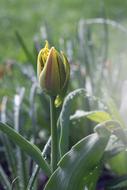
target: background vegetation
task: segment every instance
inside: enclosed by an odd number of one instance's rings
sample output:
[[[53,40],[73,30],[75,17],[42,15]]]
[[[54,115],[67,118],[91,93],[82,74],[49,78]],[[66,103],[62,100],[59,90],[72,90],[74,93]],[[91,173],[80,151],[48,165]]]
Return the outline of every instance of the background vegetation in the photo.
[[[126,21],[127,13],[127,4],[126,0],[122,0],[122,2],[119,0],[113,1],[115,0],[107,0],[103,1],[97,0],[66,0],[62,1],[56,0],[50,1],[52,0],[30,0],[26,1],[24,0],[20,1],[14,0],[1,0],[0,5],[0,23],[1,27],[0,34],[0,43],[1,41],[0,50],[1,54],[0,55],[0,60],[3,61],[7,58],[18,58],[23,59],[24,57],[21,49],[15,37],[15,30],[19,31],[23,37],[30,49],[32,49],[32,41],[36,35],[40,30],[41,26],[46,23],[50,29],[50,31],[53,35],[55,40],[63,36],[63,37],[74,36],[76,30],[77,22],[82,18],[88,18],[103,17],[104,11],[105,10],[106,17],[122,23]]]

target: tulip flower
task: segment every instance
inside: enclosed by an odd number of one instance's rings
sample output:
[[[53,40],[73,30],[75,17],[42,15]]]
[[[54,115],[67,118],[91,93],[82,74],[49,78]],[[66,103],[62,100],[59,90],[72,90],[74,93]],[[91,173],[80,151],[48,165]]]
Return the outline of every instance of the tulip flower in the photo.
[[[60,53],[53,47],[52,46],[49,50],[49,47],[47,40],[45,46],[43,49],[41,49],[38,55],[37,66],[37,73],[40,86],[44,92],[51,96],[56,97],[55,102],[56,106],[60,106],[58,105],[61,104],[63,98],[64,98],[67,88],[70,76],[70,67],[67,59],[63,52],[60,52]]]

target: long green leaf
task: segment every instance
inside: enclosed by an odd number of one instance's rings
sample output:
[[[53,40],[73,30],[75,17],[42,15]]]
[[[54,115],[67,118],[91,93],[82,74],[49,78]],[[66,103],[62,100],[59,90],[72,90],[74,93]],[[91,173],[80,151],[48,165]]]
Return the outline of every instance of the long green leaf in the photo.
[[[69,118],[72,120],[81,119],[85,117],[95,122],[100,123],[105,121],[110,120],[112,119],[110,115],[111,114],[106,113],[108,112],[102,111],[91,111],[87,112],[83,110],[77,110],[74,115],[73,115]]]
[[[75,98],[79,96],[79,95],[83,95],[85,98],[86,94],[86,90],[82,88],[80,89],[78,89],[70,93],[69,94],[65,99],[63,105],[62,110],[60,116],[60,123],[61,129],[60,136],[60,140],[59,144],[60,148],[60,153],[62,157],[68,150],[69,144],[69,125],[70,119],[71,109],[71,105]]]
[[[84,178],[83,183],[84,185],[85,183],[85,188],[86,186],[88,190],[95,190],[96,188],[98,179],[102,171],[102,164],[98,163],[100,164],[96,166],[89,174],[89,175]]]
[[[6,124],[4,124],[0,122],[0,130],[4,132],[4,133],[8,135],[9,138],[14,141],[15,144],[16,142],[16,146],[17,145],[24,151],[33,158],[40,167],[49,177],[51,173],[50,170],[50,169],[48,165],[44,159],[43,158],[41,152],[38,148],[38,147],[33,144],[32,144],[22,136],[19,134],[13,129]]]
[[[40,168],[38,165],[36,165],[33,170],[32,174],[29,180],[28,187],[27,185],[27,190],[29,190],[33,189],[35,181],[36,178],[39,172]],[[45,146],[42,152],[42,156],[45,156],[47,151],[50,149],[51,139],[51,138],[50,136],[46,144],[45,145]]]
[[[101,160],[103,156],[105,149],[106,146],[109,140],[110,134],[105,128],[99,128],[96,132],[86,137],[80,141],[74,146],[73,146],[71,150],[63,156],[58,165],[57,169],[50,178],[45,188],[45,190],[83,190],[82,184],[83,182],[84,177],[87,177],[98,164]]]
[[[59,144],[60,152],[60,156],[62,156],[68,151],[69,143],[69,128],[70,120],[71,110],[71,106],[73,102],[77,97],[82,96],[82,97],[87,98],[93,101],[94,102],[100,103],[103,104],[99,99],[94,96],[90,96],[84,88],[80,88],[78,89],[77,89],[68,94],[65,99],[63,105],[61,113],[59,119],[61,128],[60,135],[60,140]],[[109,121],[111,119],[110,117]],[[106,113],[105,116],[106,118]],[[99,120],[99,115],[98,118]]]

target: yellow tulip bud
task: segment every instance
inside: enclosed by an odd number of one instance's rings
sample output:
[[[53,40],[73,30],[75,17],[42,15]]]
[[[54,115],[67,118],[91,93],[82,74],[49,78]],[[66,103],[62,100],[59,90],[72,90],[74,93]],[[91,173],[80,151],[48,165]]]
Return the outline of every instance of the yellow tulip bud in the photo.
[[[40,86],[44,92],[45,92],[51,96],[57,97],[56,98],[55,103],[57,107],[61,103],[62,99],[65,95],[67,88],[70,76],[70,67],[68,61],[66,57],[63,52],[59,53],[54,47],[49,48],[48,42],[46,40],[46,44],[44,48],[40,50],[38,57],[37,64],[37,73],[39,81]]]

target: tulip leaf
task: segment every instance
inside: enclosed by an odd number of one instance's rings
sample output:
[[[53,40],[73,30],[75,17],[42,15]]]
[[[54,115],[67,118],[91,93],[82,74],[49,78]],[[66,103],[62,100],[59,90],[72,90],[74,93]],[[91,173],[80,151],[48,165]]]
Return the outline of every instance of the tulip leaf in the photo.
[[[125,150],[122,151],[110,159],[110,156],[108,160],[108,165],[109,165],[112,171],[118,175],[126,175],[127,173],[127,163],[126,165],[127,161],[127,154]]]
[[[60,148],[60,153],[62,157],[68,150],[69,144],[69,126],[71,111],[71,106],[73,101],[77,96],[78,98],[80,94],[81,95],[85,96],[86,94],[86,90],[82,88],[80,89],[75,90],[72,92],[68,94],[70,95],[67,95],[64,101],[62,109],[60,116],[60,123],[61,129],[60,136],[60,140],[59,144]]]
[[[88,180],[85,185],[84,183],[84,179],[85,177],[88,179],[88,175],[95,169],[102,159],[103,156],[108,142],[109,141],[110,133],[107,129],[103,127],[104,128],[97,128],[96,132],[84,138],[71,148],[71,150],[64,155],[58,164],[58,168],[56,170],[52,175],[48,181],[46,185],[45,190],[78,190],[83,190],[86,185],[88,185]],[[93,182],[91,177],[91,181],[89,177],[89,183]]]
[[[71,109],[71,105],[72,105],[74,100],[80,96],[85,97],[83,98],[87,98],[93,101],[97,101],[95,102],[103,104],[104,103],[99,100],[99,99],[94,96],[90,96],[84,88],[80,88],[78,89],[77,89],[68,94],[65,99],[63,105],[61,113],[59,119],[61,128],[60,137],[59,145],[60,151],[60,156],[62,156],[69,150],[68,146],[69,148],[69,127],[70,121]],[[109,121],[111,119],[110,117]],[[104,118],[104,113],[103,116]],[[107,117],[108,119],[108,114]]]
[[[86,176],[83,180],[83,187],[82,185],[83,189],[85,185],[86,189],[91,190],[95,190],[96,188],[98,179],[101,174],[102,168],[102,164],[98,163],[100,164],[96,166],[88,175],[89,176]]]
[[[51,173],[48,165],[44,159],[43,159],[40,149],[38,147],[31,143],[18,133],[13,129],[6,124],[4,124],[0,122],[0,130],[6,134],[10,139],[24,151],[29,155],[32,157],[32,158],[47,175],[50,176]]]
[[[70,119],[73,120],[81,119],[85,117],[95,122],[100,123],[105,121],[113,119],[111,117],[111,115],[104,111],[91,111],[87,112],[82,110],[77,110],[74,115],[71,116]]]

